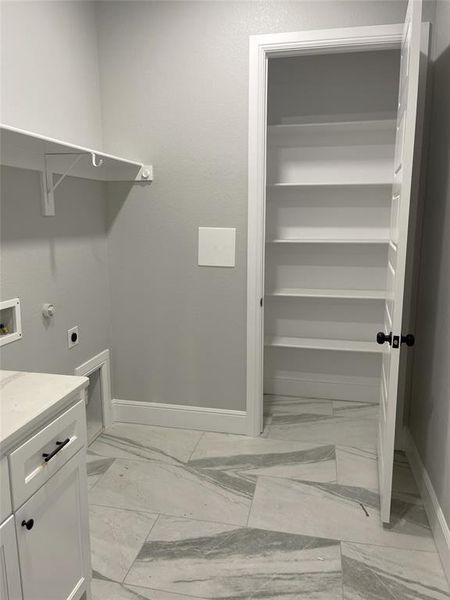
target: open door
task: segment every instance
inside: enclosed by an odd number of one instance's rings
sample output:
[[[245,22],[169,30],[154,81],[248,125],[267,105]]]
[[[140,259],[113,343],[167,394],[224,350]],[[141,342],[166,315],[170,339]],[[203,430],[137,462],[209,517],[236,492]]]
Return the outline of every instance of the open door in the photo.
[[[387,288],[384,322],[385,332],[377,333],[377,343],[386,344],[386,351],[383,355],[382,366],[380,412],[378,442],[378,455],[381,513],[381,520],[386,523],[390,521],[395,432],[399,378],[400,353],[407,346],[413,345],[414,337],[406,332],[401,332],[402,324],[408,232],[413,169],[414,147],[417,115],[421,42],[422,0],[409,0],[402,38],[398,109],[392,196],[390,239],[388,255]]]

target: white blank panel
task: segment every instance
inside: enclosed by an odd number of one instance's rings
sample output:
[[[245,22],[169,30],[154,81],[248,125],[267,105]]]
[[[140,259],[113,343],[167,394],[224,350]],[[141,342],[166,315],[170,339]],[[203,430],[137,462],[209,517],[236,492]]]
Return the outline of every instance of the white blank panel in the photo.
[[[312,338],[324,338],[346,340],[369,341],[375,341],[376,332],[380,330],[383,324],[384,302],[373,300],[353,300],[294,298],[267,298],[265,308],[265,330],[267,335],[286,336]]]
[[[199,227],[198,242],[198,266],[235,267],[235,246],[236,228],[227,228]]]
[[[269,188],[267,195],[267,235],[269,239],[302,238],[387,238],[390,224],[390,198],[391,190],[389,186],[366,187],[360,186],[336,187]]]

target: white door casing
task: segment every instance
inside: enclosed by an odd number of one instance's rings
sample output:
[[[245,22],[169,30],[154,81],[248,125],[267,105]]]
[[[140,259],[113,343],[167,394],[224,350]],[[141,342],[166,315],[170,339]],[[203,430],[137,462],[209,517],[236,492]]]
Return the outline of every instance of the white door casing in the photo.
[[[381,390],[378,441],[378,458],[381,520],[387,524],[390,520],[396,419],[399,378],[400,352],[405,351],[402,343],[403,301],[404,301],[408,230],[410,217],[410,204],[412,188],[414,149],[417,114],[421,41],[422,0],[409,0],[402,38],[398,110],[393,179],[390,239],[388,256],[387,289],[384,324],[386,334],[391,334],[391,341],[382,361]]]

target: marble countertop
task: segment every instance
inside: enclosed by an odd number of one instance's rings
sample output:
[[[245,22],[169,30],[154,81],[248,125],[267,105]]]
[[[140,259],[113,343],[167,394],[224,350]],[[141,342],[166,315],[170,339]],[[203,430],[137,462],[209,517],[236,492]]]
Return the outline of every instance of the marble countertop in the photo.
[[[0,454],[3,454],[15,444],[20,442],[39,425],[69,405],[75,394],[88,386],[89,380],[85,377],[15,371],[0,370]]]

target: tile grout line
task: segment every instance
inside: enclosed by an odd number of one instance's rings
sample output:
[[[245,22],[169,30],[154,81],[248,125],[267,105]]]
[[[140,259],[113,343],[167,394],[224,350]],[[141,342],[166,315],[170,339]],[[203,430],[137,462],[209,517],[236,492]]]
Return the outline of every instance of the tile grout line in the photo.
[[[115,510],[136,513],[142,513],[148,515],[158,516],[160,513],[156,511],[151,511],[144,509],[138,509],[128,508],[113,506],[106,504],[102,504],[95,502],[89,502],[89,507],[107,508]]]
[[[335,477],[336,485],[339,485],[338,478],[338,464],[337,451],[337,447],[338,446],[334,445],[335,465]]]
[[[166,517],[176,519],[183,519],[196,522],[217,524],[237,528],[241,528],[245,527],[245,524],[232,523],[228,523],[221,521],[208,520],[196,518],[189,517],[184,515],[177,515],[168,513],[145,510],[146,509],[134,509],[118,507],[105,504],[93,503],[89,503],[89,506],[94,506],[102,508],[109,508],[121,511],[126,511],[136,513],[140,513],[156,515],[160,517]]]
[[[149,530],[147,534],[143,543],[138,550],[127,571],[123,579],[122,578],[121,584],[123,585],[133,566],[136,561],[140,551],[147,541],[152,531],[159,519],[160,515],[161,514],[157,514],[155,521],[154,521]]]
[[[185,464],[187,464],[191,461],[192,457],[197,449],[206,432],[204,431],[202,431],[200,436],[196,443],[187,460]]]
[[[245,527],[248,528],[249,526],[249,522],[251,514],[253,507],[254,499],[256,494],[256,490],[259,478],[259,476],[256,476],[256,481],[254,490],[251,501]]]
[[[144,585],[127,584],[125,585],[129,587],[140,588],[150,591],[155,592],[164,592],[162,593],[178,596],[179,594],[180,593],[176,592],[165,590],[158,588],[151,588],[147,587]],[[195,600],[210,600],[204,597],[196,596],[183,592],[180,597],[182,598],[186,597],[187,598],[191,598]]]

